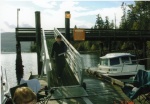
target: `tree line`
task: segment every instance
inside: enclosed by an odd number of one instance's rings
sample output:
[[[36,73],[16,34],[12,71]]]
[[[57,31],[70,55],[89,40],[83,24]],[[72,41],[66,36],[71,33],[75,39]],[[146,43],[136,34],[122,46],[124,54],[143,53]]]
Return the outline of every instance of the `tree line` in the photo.
[[[114,19],[110,21],[108,16],[105,17],[105,20],[103,20],[100,14],[96,15],[96,19],[95,23],[93,27],[91,27],[91,31],[93,29],[116,29],[131,30],[150,30],[150,2],[148,1],[134,1],[134,4],[130,4],[128,5],[124,2],[122,2],[121,6],[120,6],[123,12],[123,16],[122,14],[120,25],[117,27]],[[73,42],[74,47],[79,51],[91,51],[100,50],[100,48],[99,44],[102,42],[104,45],[104,50],[108,51],[108,42],[106,41],[83,41],[79,42]],[[143,47],[141,43],[136,41],[112,41],[112,49],[116,51],[121,51],[134,50],[136,49],[141,52],[142,47]],[[147,48],[149,51],[150,47],[150,42],[147,42]],[[77,26],[76,27],[77,29]]]

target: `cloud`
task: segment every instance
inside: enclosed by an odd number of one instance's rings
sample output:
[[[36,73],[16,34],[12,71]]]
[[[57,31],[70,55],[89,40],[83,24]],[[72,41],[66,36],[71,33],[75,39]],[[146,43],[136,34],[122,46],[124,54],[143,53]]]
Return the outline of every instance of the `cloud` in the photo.
[[[57,4],[55,1],[47,0],[32,0],[32,2],[33,4],[42,8],[50,8],[50,9],[55,7]]]
[[[96,21],[96,15],[99,14],[101,15],[104,20],[106,15],[107,16],[108,16],[110,21],[115,19],[115,13],[116,15],[116,22],[118,26],[119,24],[121,19],[122,13],[121,7],[105,8],[100,8],[92,10],[91,9],[90,7],[86,6],[87,7],[80,6],[80,2],[78,1],[63,1],[59,2],[48,0],[32,0],[32,5],[34,5],[30,7],[25,5],[21,7],[20,6],[19,17],[19,26],[22,27],[35,27],[35,11],[40,11],[41,17],[41,27],[44,29],[54,29],[54,27],[58,28],[61,27],[65,27],[65,11],[70,11],[71,15],[70,23],[70,27],[74,27],[76,25],[81,28],[87,27],[85,28],[90,28],[95,25],[94,24],[95,22],[94,23],[89,20],[86,19],[89,15],[90,16],[94,17],[92,21]],[[17,7],[8,3],[1,7],[3,11],[0,12],[1,18],[0,20],[2,20],[1,24],[1,30],[6,31],[15,31],[15,27],[17,24]],[[14,29],[12,28],[10,27],[14,27]],[[85,20],[83,19],[84,18],[85,18]],[[7,21],[7,25],[6,23]]]
[[[121,15],[122,17],[123,13],[120,7],[119,5],[119,7],[111,8],[105,8],[100,11],[100,14],[104,20],[107,15],[109,18],[109,20],[115,20],[115,14],[116,16],[116,25],[119,26],[121,19]]]
[[[0,16],[1,14],[0,19],[1,27],[0,27],[3,31],[8,32],[6,31],[14,32],[16,27],[17,27],[17,9],[18,7],[13,5],[7,4],[6,4],[2,6],[0,12]],[[35,27],[35,11],[36,11],[33,7],[27,8],[29,7],[21,7],[19,12],[18,13],[19,17],[18,22],[19,20],[19,27],[29,26],[31,27]]]
[[[28,27],[28,28],[32,27],[32,28],[34,27],[29,24],[23,24],[20,26],[24,27]]]
[[[10,28],[14,29],[15,27],[16,29],[16,25],[12,24],[9,24],[9,23],[5,21],[4,24]]]
[[[79,6],[79,2],[69,1],[65,1],[61,3],[60,6],[60,10],[64,11],[68,11],[69,10],[71,12],[78,12],[88,10],[84,7]]]

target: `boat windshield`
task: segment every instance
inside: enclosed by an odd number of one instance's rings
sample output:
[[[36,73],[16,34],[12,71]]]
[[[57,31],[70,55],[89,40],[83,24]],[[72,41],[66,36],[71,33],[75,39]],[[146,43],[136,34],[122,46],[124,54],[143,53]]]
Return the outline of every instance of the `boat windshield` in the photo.
[[[111,58],[110,61],[110,65],[116,65],[120,64],[119,57],[115,58]]]
[[[100,59],[100,65],[108,66],[108,59]]]
[[[130,63],[129,56],[123,56],[125,57],[121,57],[122,63]]]

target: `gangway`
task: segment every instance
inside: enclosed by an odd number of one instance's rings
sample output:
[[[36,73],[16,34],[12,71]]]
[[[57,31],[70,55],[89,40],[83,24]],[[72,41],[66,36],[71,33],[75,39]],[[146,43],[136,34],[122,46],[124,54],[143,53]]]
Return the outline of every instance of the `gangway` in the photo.
[[[66,61],[69,67],[71,68],[67,68],[64,70],[69,70],[68,72],[73,74],[70,75],[74,78],[67,78],[67,74],[66,77],[64,77],[68,79],[64,79],[66,80],[58,83],[61,83],[60,86],[55,86],[55,84],[51,84],[54,82],[52,81],[56,81],[56,78],[54,73],[55,69],[52,66],[52,62],[50,57],[49,56],[49,52],[48,48],[52,46],[48,46],[47,43],[47,36],[45,36],[45,35],[47,31],[43,30],[42,35],[42,41],[41,60],[43,61],[43,65],[41,74],[40,78],[44,78],[43,73],[46,72],[46,75],[48,86],[49,89],[54,88],[56,88],[57,89],[50,99],[53,100],[61,99],[72,98],[80,98],[84,99],[82,100],[89,104],[92,104],[90,100],[87,98],[88,94],[87,93],[83,87],[83,78],[84,66],[82,58],[80,54],[66,39],[60,32],[57,28],[54,28],[54,34],[53,38],[51,36],[51,39],[53,39],[58,35],[61,35],[62,39],[63,40],[67,47],[66,58],[67,56]],[[75,79],[78,83],[72,83],[64,86],[64,82],[66,81],[69,80],[70,82],[74,82]]]

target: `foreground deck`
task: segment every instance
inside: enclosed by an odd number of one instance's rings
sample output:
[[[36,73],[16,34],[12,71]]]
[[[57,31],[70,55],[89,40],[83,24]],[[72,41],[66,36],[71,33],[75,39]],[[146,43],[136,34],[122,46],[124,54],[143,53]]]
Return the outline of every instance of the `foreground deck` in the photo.
[[[84,82],[86,83],[86,87],[87,86],[85,91],[86,91],[88,95],[87,98],[94,104],[101,104],[99,103],[108,104],[119,104],[124,101],[130,101],[130,99],[122,92],[121,87],[117,85],[113,85],[110,83],[102,79],[99,79],[90,75],[87,73],[85,73],[84,78]],[[61,103],[66,104],[87,104],[83,99],[83,97],[73,97],[71,98],[67,98],[53,99],[49,100],[48,104],[63,104]],[[46,86],[47,85],[46,78],[42,78],[44,79],[39,79],[40,82],[42,86]],[[70,82],[71,80],[67,78],[67,80],[65,77],[66,82]],[[136,103],[134,104],[140,104],[136,101],[135,101]],[[77,93],[80,93],[78,90]],[[66,91],[67,93],[67,90]]]

